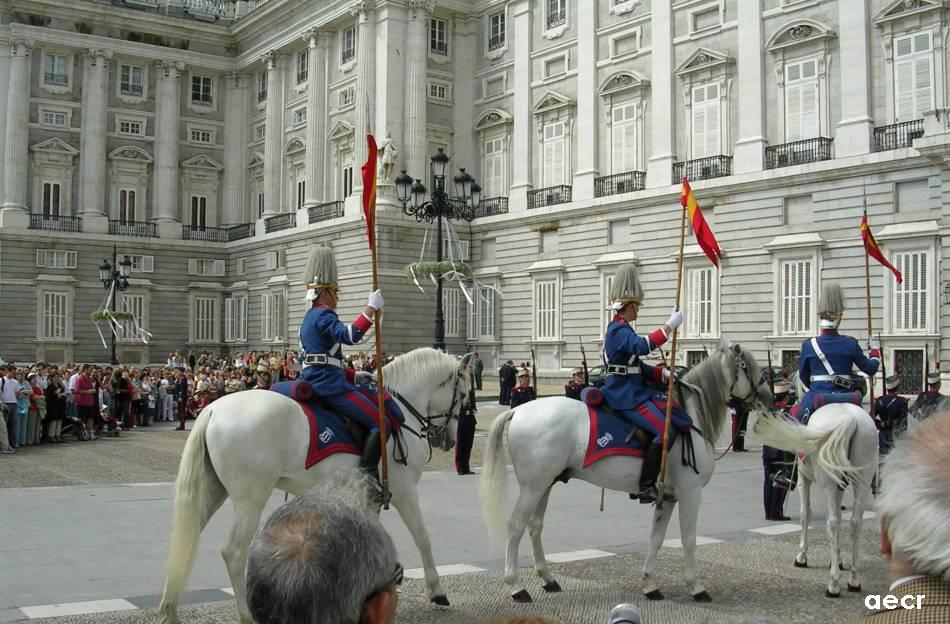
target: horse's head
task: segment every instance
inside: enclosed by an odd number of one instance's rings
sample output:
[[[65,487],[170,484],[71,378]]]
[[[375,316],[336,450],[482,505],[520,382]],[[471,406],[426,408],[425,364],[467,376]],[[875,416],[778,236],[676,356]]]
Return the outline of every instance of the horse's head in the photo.
[[[760,368],[753,355],[739,344],[733,344],[723,338],[719,352],[726,379],[732,379],[729,393],[730,398],[742,401],[757,401],[766,406],[771,403],[772,393],[768,380],[763,378]]]

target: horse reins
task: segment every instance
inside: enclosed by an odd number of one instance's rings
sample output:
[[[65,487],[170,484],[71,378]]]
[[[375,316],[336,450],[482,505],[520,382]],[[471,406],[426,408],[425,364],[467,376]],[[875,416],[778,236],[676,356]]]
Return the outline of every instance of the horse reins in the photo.
[[[461,405],[463,401],[459,400],[458,391],[461,375],[457,372],[454,373],[455,381],[452,392],[452,401],[448,411],[433,415],[424,415],[409,401],[403,395],[396,391],[391,392],[392,396],[419,422],[421,428],[417,431],[404,422],[402,427],[419,438],[426,440],[429,448],[429,456],[426,463],[430,461],[432,456],[433,440],[437,441],[436,445],[445,448],[448,438],[448,426],[452,419],[460,417],[455,412],[456,404]],[[406,464],[406,451],[398,441],[393,451],[395,461]],[[442,388],[451,381],[451,376],[436,387]],[[402,454],[401,460],[395,456],[397,446]],[[445,423],[440,425],[434,422],[441,419],[445,419]]]

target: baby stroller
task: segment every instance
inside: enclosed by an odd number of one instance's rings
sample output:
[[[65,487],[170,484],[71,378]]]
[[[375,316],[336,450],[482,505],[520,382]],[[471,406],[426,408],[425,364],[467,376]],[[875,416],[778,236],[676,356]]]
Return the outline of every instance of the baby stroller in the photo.
[[[100,410],[100,415],[102,422],[102,434],[109,437],[119,437],[122,430],[121,424],[119,420],[111,415],[110,410],[107,405],[101,405]]]
[[[68,415],[64,417],[61,432],[61,436],[70,433],[75,436],[77,440],[87,441],[91,439],[92,433],[83,421],[76,416]]]

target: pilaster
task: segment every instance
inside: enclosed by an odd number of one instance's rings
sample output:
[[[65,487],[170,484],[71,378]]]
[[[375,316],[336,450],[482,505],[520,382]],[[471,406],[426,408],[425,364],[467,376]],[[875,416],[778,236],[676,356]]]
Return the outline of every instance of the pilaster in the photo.
[[[306,189],[305,207],[315,206],[326,200],[327,181],[325,156],[326,150],[325,128],[327,113],[326,68],[326,43],[327,37],[316,29],[311,29],[303,36],[309,47],[307,120],[305,167]]]
[[[872,31],[867,0],[838,0],[839,48],[842,68],[839,73],[841,98],[841,117],[836,129],[834,151],[836,157],[843,157],[871,153],[874,122],[871,116],[870,101],[870,63],[868,34]]]
[[[574,200],[590,199],[594,197],[594,180],[599,174],[598,158],[599,148],[598,90],[597,77],[597,10],[582,10],[577,12],[578,43],[577,88],[577,122],[575,126],[577,134],[577,170],[574,174],[572,196]]]
[[[282,146],[284,134],[283,119],[283,86],[281,56],[274,51],[269,51],[262,58],[267,74],[267,96],[265,112],[264,179],[264,207],[263,216],[266,218],[284,211],[281,204],[282,172],[283,151]]]
[[[375,47],[374,28],[371,18],[373,11],[372,1],[360,0],[349,11],[358,19],[357,34],[358,51],[357,61],[357,83],[355,97],[354,125],[355,129],[355,163],[353,179],[353,196],[360,197],[363,186],[359,167],[365,159],[366,149],[366,135],[375,133],[371,109],[374,102],[375,87],[374,54]]]
[[[534,123],[532,112],[531,91],[531,58],[532,24],[531,3],[527,0],[519,0],[509,5],[513,23],[512,33],[514,63],[512,81],[514,86],[513,103],[513,125],[512,129],[513,159],[512,168],[513,180],[509,201],[509,212],[527,210],[527,191],[532,188],[532,130]]]
[[[406,167],[411,176],[422,179],[424,184],[429,185],[428,177],[427,132],[427,51],[428,39],[426,29],[427,20],[432,9],[432,2],[425,0],[409,0],[408,5],[408,23],[406,43],[406,103],[405,108],[406,130]]]
[[[153,220],[157,223],[160,237],[165,238],[180,238],[179,173],[179,134],[181,97],[180,90],[180,74],[185,68],[184,63],[160,61],[156,65],[157,76],[156,99],[156,117],[153,182],[154,186],[152,209]]]
[[[6,43],[0,43],[0,86],[9,88],[11,47]],[[7,121],[8,101],[8,97],[0,97],[0,154],[6,154],[6,135]],[[0,204],[4,197],[4,171],[5,167],[0,166]]]
[[[229,226],[249,221],[245,209],[246,194],[244,182],[246,178],[245,159],[247,140],[247,125],[248,77],[235,72],[224,78],[226,96],[225,108],[224,163],[222,209],[222,226]]]
[[[673,111],[674,107],[673,78],[673,31],[671,2],[651,2],[651,89],[652,99],[651,103],[652,131],[651,137],[652,151],[647,163],[647,187],[657,187],[671,185],[672,167],[675,156],[673,152],[675,143]]]
[[[106,231],[103,226],[107,226],[105,175],[106,166],[107,110],[110,59],[114,56],[111,51],[93,49],[89,51],[84,63],[82,101],[83,110],[80,140],[80,192],[79,213],[83,218],[84,225],[88,231]]]
[[[5,182],[2,209],[0,213],[0,227],[22,229],[27,229],[29,222],[29,210],[27,204],[27,178],[29,158],[28,145],[29,113],[29,102],[33,41],[13,36],[10,39],[9,84],[7,95],[7,116],[5,132],[4,177]]]
[[[470,79],[455,80],[453,87],[453,125],[455,132],[453,143],[456,165],[461,164],[474,174],[480,170],[480,153],[474,146],[474,121],[475,81]],[[476,38],[478,30],[478,19],[466,16],[455,18],[453,30],[455,34],[453,55],[457,76],[473,76],[476,68]],[[480,173],[475,177],[483,179],[484,175]]]
[[[764,59],[762,9],[762,0],[739,0],[738,11],[738,27],[739,39],[742,43],[738,50],[738,77],[739,137],[734,148],[734,174],[761,171],[764,166],[764,151],[767,144],[764,120]]]

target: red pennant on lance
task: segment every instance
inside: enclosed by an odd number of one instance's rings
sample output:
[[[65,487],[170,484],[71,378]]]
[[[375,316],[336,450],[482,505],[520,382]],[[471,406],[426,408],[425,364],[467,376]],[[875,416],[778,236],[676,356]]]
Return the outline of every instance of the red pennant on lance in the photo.
[[[700,207],[686,177],[683,177],[682,182],[681,203],[687,210],[689,220],[698,244],[713,264],[718,268],[718,262],[722,255],[721,250],[715,237],[704,217]]]
[[[375,249],[375,227],[376,193],[377,165],[378,148],[373,135],[367,135],[368,149],[367,161],[361,166],[361,173],[363,184],[362,200],[364,216],[366,223],[368,243],[371,251]]]
[[[863,242],[867,254],[893,273],[896,279],[897,284],[901,284],[903,280],[901,272],[888,261],[874,238],[869,226],[867,215],[865,212],[862,219],[860,229]]]

